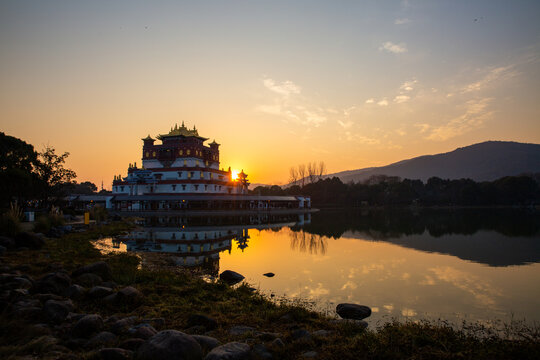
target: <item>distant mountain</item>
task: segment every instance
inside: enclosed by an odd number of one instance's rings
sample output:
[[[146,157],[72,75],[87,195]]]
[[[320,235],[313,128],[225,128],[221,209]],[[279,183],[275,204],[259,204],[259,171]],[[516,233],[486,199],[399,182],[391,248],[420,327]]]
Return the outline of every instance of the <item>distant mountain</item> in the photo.
[[[338,177],[345,183],[363,181],[374,175],[398,176],[402,178],[426,180],[434,176],[446,179],[455,179],[468,178],[478,181],[492,181],[505,176],[513,176],[528,173],[540,173],[540,144],[534,144],[500,141],[489,141],[460,148],[450,152],[433,155],[427,155],[405,160],[381,167],[374,167],[340,172],[328,175],[325,177]]]

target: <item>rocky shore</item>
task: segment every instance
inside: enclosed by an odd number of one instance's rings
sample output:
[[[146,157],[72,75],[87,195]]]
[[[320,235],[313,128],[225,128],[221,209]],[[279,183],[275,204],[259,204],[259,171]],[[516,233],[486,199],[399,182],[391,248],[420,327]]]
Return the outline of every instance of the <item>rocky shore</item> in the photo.
[[[98,228],[83,234],[73,234],[56,239],[49,239],[39,235],[28,233],[18,239],[0,238],[0,307],[1,311],[0,344],[0,358],[13,359],[206,359],[291,359],[304,358],[333,359],[384,358],[434,358],[438,354],[453,357],[459,354],[473,355],[477,358],[511,358],[518,354],[522,358],[533,358],[539,353],[538,340],[509,342],[502,339],[496,343],[487,344],[482,340],[444,326],[388,323],[377,331],[367,330],[367,323],[362,320],[371,314],[369,307],[356,304],[339,304],[336,311],[344,319],[331,319],[298,306],[274,304],[245,284],[232,287],[244,278],[233,271],[224,271],[218,284],[209,284],[189,274],[176,274],[164,271],[147,271],[139,267],[138,258],[125,254],[102,255],[90,246],[89,239],[101,236],[112,229]]]

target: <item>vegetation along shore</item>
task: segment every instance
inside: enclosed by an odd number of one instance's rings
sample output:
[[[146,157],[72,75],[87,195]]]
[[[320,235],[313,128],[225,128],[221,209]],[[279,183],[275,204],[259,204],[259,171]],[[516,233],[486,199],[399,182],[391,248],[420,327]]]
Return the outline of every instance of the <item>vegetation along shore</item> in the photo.
[[[420,359],[443,358],[476,359],[534,359],[540,356],[539,330],[523,324],[509,324],[498,330],[478,324],[451,325],[442,320],[438,322],[405,322],[393,321],[375,326],[362,321],[335,318],[311,311],[299,301],[273,301],[245,283],[231,286],[225,276],[215,282],[208,282],[187,271],[142,266],[139,256],[126,253],[102,253],[92,246],[92,240],[117,235],[133,227],[132,223],[126,220],[101,225],[62,227],[52,239],[31,232],[20,232],[15,237],[1,237],[1,286],[0,357],[8,359],[162,359],[169,358],[202,359],[288,359],[307,358],[330,359]]]

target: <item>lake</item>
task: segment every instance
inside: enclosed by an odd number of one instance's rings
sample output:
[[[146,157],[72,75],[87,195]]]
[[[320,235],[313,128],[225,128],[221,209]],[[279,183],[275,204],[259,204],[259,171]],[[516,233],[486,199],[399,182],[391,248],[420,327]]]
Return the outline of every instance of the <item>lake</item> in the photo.
[[[537,211],[513,209],[324,210],[311,214],[285,214],[252,216],[200,217],[186,217],[180,213],[146,218],[141,221],[142,226],[123,239],[114,242],[114,247],[123,251],[153,252],[167,258],[171,265],[193,268],[215,277],[226,268],[245,275],[247,282],[275,299],[282,298],[308,300],[317,310],[333,315],[337,303],[350,302],[371,306],[373,313],[368,322],[375,323],[392,319],[427,320],[445,319],[457,324],[463,320],[483,322],[521,320],[531,323],[540,321],[540,215]],[[273,277],[263,276],[269,272],[275,273]]]

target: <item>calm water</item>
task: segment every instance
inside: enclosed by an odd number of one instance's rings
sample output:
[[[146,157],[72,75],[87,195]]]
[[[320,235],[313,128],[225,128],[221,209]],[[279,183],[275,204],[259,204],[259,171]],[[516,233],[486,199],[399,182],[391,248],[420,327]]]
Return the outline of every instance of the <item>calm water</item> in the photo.
[[[201,270],[213,276],[228,268],[243,274],[248,282],[268,294],[314,301],[319,310],[331,313],[338,302],[351,302],[369,305],[374,311],[369,320],[373,323],[394,317],[402,319],[447,319],[458,324],[461,320],[482,321],[524,319],[528,322],[540,321],[540,216],[539,212],[512,210],[449,210],[387,211],[322,211],[311,215],[301,216],[293,214],[264,217],[187,218],[179,216],[144,219],[142,227],[114,245],[120,250],[161,253],[174,264]],[[271,279],[262,275],[268,272],[276,273]]]

